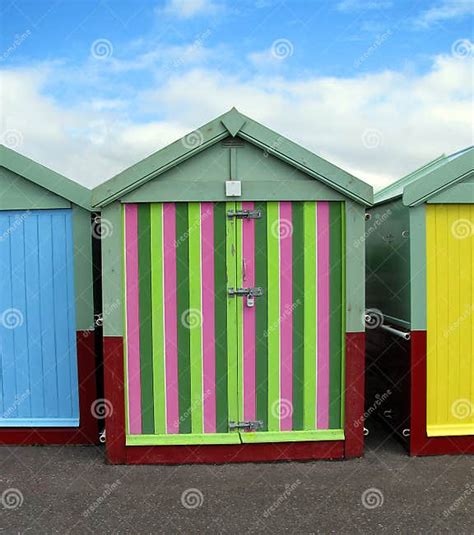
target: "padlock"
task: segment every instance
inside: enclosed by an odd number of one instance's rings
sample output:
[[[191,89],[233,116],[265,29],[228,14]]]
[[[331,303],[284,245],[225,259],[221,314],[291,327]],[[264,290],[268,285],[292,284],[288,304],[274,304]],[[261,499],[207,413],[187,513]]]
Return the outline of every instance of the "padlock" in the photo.
[[[246,300],[247,298],[247,307],[251,308],[254,307],[255,301],[255,297],[253,295],[249,294],[248,293]]]

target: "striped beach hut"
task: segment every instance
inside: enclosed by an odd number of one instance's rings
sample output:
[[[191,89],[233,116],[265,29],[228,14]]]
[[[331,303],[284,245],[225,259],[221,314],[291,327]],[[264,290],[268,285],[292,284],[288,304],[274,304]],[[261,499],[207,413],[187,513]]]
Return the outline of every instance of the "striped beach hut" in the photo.
[[[365,206],[372,201],[372,187],[233,109],[140,162],[93,190],[93,205],[102,211],[102,222],[114,231],[102,242],[103,280],[105,396],[112,407],[106,423],[108,459],[114,463],[174,463],[354,457],[362,453],[364,341],[364,226]]]
[[[411,455],[474,453],[474,163],[474,148],[470,147],[451,155],[440,157],[377,193],[367,226],[367,304],[375,320],[368,341],[368,369],[378,370],[379,393],[391,390],[384,407],[389,417],[387,421],[403,439]]]
[[[98,415],[93,415],[96,398],[96,356],[94,334],[93,280],[90,190],[0,144],[0,444],[85,444],[98,442]]]

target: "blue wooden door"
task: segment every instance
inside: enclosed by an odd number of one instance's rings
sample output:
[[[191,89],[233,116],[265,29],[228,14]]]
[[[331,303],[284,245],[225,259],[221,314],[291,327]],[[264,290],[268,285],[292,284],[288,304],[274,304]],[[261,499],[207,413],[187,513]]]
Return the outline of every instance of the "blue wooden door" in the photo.
[[[71,427],[79,425],[79,413],[75,316],[72,225],[71,210],[0,211],[0,427]]]

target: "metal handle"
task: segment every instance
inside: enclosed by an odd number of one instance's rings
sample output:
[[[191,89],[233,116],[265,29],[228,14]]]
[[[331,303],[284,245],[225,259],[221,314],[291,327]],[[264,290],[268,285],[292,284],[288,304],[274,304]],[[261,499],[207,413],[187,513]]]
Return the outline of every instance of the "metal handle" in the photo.
[[[411,334],[408,332],[402,331],[386,325],[383,324],[379,326],[384,330],[407,341],[411,340]]]

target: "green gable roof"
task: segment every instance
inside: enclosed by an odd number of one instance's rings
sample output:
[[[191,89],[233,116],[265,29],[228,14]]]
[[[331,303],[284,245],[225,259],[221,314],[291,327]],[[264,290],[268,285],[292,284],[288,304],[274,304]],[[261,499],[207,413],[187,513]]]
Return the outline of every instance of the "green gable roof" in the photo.
[[[0,144],[0,167],[3,167],[41,187],[87,210],[91,211],[91,191],[83,186],[48,168]]]
[[[416,170],[376,193],[374,199],[376,205],[403,197],[403,203],[408,206],[414,206],[422,203],[443,190],[461,181],[474,171],[474,147],[470,146],[462,150],[447,156],[443,155],[428,163]]]
[[[125,170],[93,190],[92,203],[94,207],[102,207],[122,197],[175,166],[229,136],[241,138],[263,149],[268,153],[284,161],[357,202],[366,205],[373,204],[373,191],[371,186],[284,137],[244,115],[233,108],[231,110],[203,126]]]

